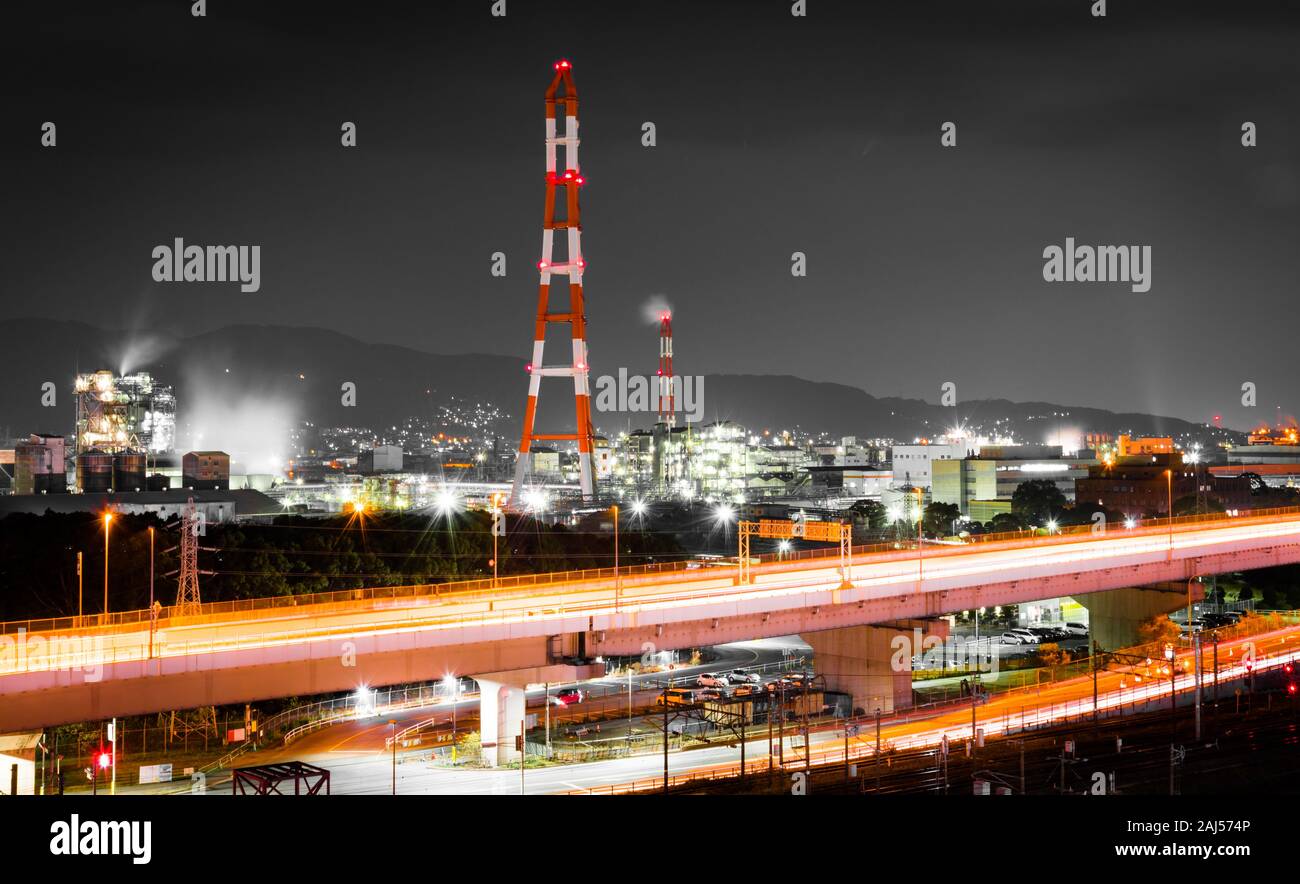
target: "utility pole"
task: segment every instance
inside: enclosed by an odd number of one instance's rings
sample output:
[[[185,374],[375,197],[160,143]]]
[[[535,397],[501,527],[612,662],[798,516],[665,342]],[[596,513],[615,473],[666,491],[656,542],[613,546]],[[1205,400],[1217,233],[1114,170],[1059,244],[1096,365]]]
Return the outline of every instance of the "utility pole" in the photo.
[[[77,555],[78,598],[78,626],[81,626],[81,619],[83,615],[83,553],[78,550]]]
[[[920,593],[923,582],[923,547],[924,543],[923,532],[923,489],[917,488],[918,540],[918,584],[917,589]]]
[[[1023,735],[1019,742],[1020,756],[1020,794],[1026,794],[1025,761],[1025,741]]]
[[[1095,639],[1092,642],[1092,665],[1093,687],[1093,721],[1097,722],[1099,711],[1098,679],[1099,663],[1098,656],[1099,646]]]
[[[109,543],[110,527],[113,516],[112,513],[105,513],[103,518],[104,528],[104,567],[103,572],[104,576],[103,585],[103,614],[104,622],[107,623],[109,607],[108,602],[108,579],[109,557]]]
[[[805,770],[810,770],[811,765],[810,752],[810,739],[808,715],[808,686],[809,678],[806,670],[804,670],[803,687],[803,713],[802,717],[803,723],[803,734],[805,753]]]
[[[621,585],[619,563],[619,506],[616,504],[612,506],[613,516],[614,544],[614,565],[615,587],[615,609],[617,613],[620,610],[621,604]],[[630,685],[630,674],[629,676],[629,687]]]
[[[783,755],[784,743],[784,727],[785,713],[784,690],[784,680],[778,680],[779,691],[778,728],[778,739],[777,748],[778,764],[784,769],[784,759]]]
[[[149,645],[149,659],[152,659],[154,635],[156,624],[157,615],[154,606],[154,565],[155,557],[154,553],[155,531],[154,526],[149,526],[150,552],[150,622]]]
[[[114,717],[110,725],[110,741],[112,745],[111,752],[111,766],[110,795],[116,795],[116,782],[117,738],[116,718]]]
[[[664,712],[663,721],[663,732],[664,736],[663,749],[663,790],[665,794],[668,792],[669,785],[668,764],[668,743],[669,725],[668,708],[667,689],[665,688],[661,694],[661,701],[663,705]]]
[[[396,729],[396,720],[389,720],[390,727],[392,748],[392,795],[396,796],[396,762],[397,752]]]
[[[1202,696],[1201,645],[1199,632],[1193,632],[1193,659],[1195,674],[1195,740],[1200,741],[1202,733]]]
[[[1219,640],[1217,630],[1212,633],[1213,647],[1213,658],[1214,674],[1212,699],[1216,707],[1216,721],[1217,719],[1217,707],[1218,667],[1218,644]]]

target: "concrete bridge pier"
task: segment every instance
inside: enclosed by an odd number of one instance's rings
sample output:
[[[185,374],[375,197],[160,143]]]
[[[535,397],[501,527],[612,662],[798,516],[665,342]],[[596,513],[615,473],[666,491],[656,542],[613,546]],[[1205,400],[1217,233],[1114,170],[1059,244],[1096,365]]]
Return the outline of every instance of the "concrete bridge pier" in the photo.
[[[1187,606],[1187,583],[1174,582],[1075,595],[1074,599],[1089,610],[1090,637],[1103,649],[1112,651],[1138,644],[1142,641],[1138,630],[1142,622],[1158,615],[1170,613]],[[1192,602],[1204,599],[1204,589],[1202,583],[1192,582]]]
[[[605,664],[585,664],[581,665],[556,664],[507,671],[486,673],[473,676],[480,689],[480,737],[483,762],[492,767],[519,763],[521,753],[516,747],[517,737],[524,733],[526,711],[526,691],[528,687],[546,683],[561,684],[602,677],[605,673]]]
[[[870,715],[877,710],[886,713],[913,707],[911,656],[922,652],[926,638],[942,641],[948,636],[947,622],[939,620],[918,619],[899,621],[888,624],[855,626],[803,633],[801,637],[812,647],[816,672],[824,677],[827,689],[851,694],[853,708],[860,708]]]

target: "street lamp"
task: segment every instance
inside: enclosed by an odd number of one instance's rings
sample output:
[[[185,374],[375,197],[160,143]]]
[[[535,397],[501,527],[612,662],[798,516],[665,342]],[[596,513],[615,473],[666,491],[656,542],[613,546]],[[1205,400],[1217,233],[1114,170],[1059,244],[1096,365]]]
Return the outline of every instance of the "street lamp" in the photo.
[[[109,545],[110,527],[113,517],[112,512],[107,512],[103,514],[104,535],[105,541],[104,554],[103,610],[104,622],[107,622],[108,608],[108,578],[109,556]]]
[[[1169,556],[1172,557],[1173,539],[1173,533],[1172,529],[1173,523],[1172,492],[1172,469],[1167,469],[1165,472],[1167,480],[1168,529],[1168,538]]]
[[[1176,670],[1174,664],[1175,653],[1173,644],[1166,642],[1164,655],[1169,667],[1171,682],[1171,713],[1176,714]]]
[[[457,732],[457,703],[458,697],[459,679],[448,672],[444,677],[442,681],[444,687],[450,693],[452,700],[452,722],[453,726],[452,733],[452,761],[454,765],[456,760],[457,744],[456,736]]]
[[[619,506],[615,504],[611,506],[613,518],[614,544],[614,566],[615,588],[616,592],[615,599],[615,607],[616,613],[620,610],[621,596],[621,586],[619,564]]]
[[[920,592],[923,584],[923,550],[924,546],[923,529],[923,519],[924,515],[923,500],[923,489],[916,487],[915,492],[917,496],[918,545],[918,578],[917,591]]]
[[[389,720],[391,734],[392,748],[392,794],[396,796],[396,764],[397,752],[396,729],[396,720]]]
[[[149,646],[149,660],[153,655],[153,645],[157,619],[157,612],[155,608],[154,591],[154,526],[149,526],[150,550],[150,623]]]

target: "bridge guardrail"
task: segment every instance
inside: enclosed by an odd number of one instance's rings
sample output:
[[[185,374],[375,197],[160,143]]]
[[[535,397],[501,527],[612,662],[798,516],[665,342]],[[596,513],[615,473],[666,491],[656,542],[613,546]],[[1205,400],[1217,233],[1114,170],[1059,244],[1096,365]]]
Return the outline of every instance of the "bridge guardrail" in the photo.
[[[605,568],[518,575],[451,582],[338,590],[329,592],[203,603],[197,612],[183,613],[175,606],[164,606],[157,621],[195,622],[218,615],[297,608],[342,602],[447,599],[457,595],[457,602],[476,593],[500,594],[502,590],[544,588],[618,578],[626,583],[637,578],[671,575],[692,579],[703,576],[689,559],[670,562]],[[144,609],[106,614],[0,622],[0,634],[122,627],[148,622],[151,611]],[[1239,511],[1236,515],[1213,513],[1137,521],[1132,529],[1121,529],[1128,537],[1200,526],[1212,522],[1238,525],[1285,515],[1300,515],[1300,506]],[[1094,538],[1092,524],[1063,527],[1048,535],[1037,535],[1027,531],[971,536],[962,545],[931,548],[932,557],[967,553],[1001,543],[1055,545]],[[832,565],[838,560],[838,550],[818,549],[779,554],[767,553],[751,557],[761,566],[786,566],[822,558]],[[909,547],[910,541],[853,546],[852,552],[855,562],[858,556],[889,555]]]

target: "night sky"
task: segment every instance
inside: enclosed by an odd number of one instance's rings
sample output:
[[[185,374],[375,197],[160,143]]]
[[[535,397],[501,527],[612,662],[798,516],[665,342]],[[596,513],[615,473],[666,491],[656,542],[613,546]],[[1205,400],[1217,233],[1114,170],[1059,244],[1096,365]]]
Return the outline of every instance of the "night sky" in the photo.
[[[108,327],[192,334],[235,323],[311,325],[431,351],[529,355],[543,199],[543,96],[556,58],[570,58],[581,97],[584,246],[593,371],[653,373],[658,345],[644,305],[661,298],[673,306],[679,373],[785,373],[937,402],[943,382],[955,381],[960,399],[1002,397],[1145,411],[1241,426],[1300,410],[1294,385],[1300,170],[1300,17],[1283,2],[1116,2],[1097,20],[1088,0],[880,3],[809,0],[806,18],[790,16],[791,2],[508,2],[505,19],[490,16],[491,0],[424,3],[209,2],[205,19],[191,17],[189,0],[148,3],[30,3],[4,9],[0,308],[8,315],[83,320]],[[150,250],[179,236],[194,244],[261,245],[262,289],[154,283]],[[1080,244],[1151,246],[1152,289],[1138,295],[1125,284],[1044,283],[1042,250],[1071,236]],[[1259,408],[1239,408],[1242,382],[1258,384]],[[339,146],[342,121],[358,124],[358,148]],[[40,124],[57,122],[57,148],[40,147]],[[1257,123],[1259,147],[1241,147],[1242,122]],[[807,253],[808,277],[791,277],[791,252]],[[940,147],[942,122],[957,123],[957,148]],[[508,255],[508,277],[489,275],[494,251]],[[642,122],[656,123],[658,146],[641,146]]]

